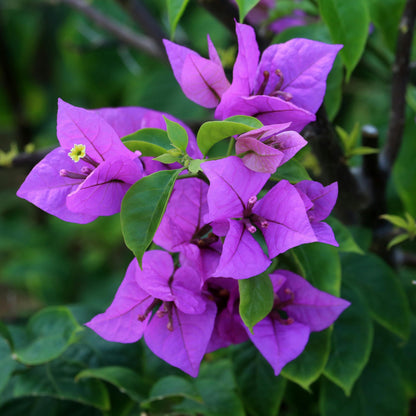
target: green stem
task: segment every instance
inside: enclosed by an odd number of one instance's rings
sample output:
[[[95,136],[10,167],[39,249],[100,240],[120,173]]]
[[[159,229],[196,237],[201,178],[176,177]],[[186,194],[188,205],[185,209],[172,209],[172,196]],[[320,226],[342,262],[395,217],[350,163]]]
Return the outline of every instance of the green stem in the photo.
[[[229,145],[227,151],[226,157],[230,156],[234,146],[235,140],[233,137],[230,137]]]
[[[205,182],[209,185],[209,181],[205,174],[201,171],[196,172],[198,173],[190,173],[182,175],[177,176],[177,180],[181,179],[194,178],[198,178],[204,181]]]

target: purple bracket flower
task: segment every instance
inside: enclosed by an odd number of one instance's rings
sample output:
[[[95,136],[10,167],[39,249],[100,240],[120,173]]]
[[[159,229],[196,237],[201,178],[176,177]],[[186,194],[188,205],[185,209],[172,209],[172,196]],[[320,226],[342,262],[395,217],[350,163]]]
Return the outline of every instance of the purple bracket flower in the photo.
[[[39,163],[35,166],[17,192],[18,197],[26,199],[47,212],[69,222],[84,223],[92,221],[100,215],[110,215],[119,212],[122,198],[132,184],[143,176],[143,169],[137,155],[126,148],[113,128],[101,117],[95,112],[76,107],[59,100],[58,107],[57,135],[61,146],[51,152]]]
[[[265,124],[271,124],[292,122],[291,129],[298,132],[307,124],[315,119],[314,114],[322,103],[326,87],[326,79],[335,58],[342,45],[331,45],[306,39],[294,39],[282,44],[272,45],[265,50],[259,62],[260,54],[253,28],[247,25],[236,23],[236,31],[238,42],[238,54],[233,70],[233,80],[230,86],[227,80],[216,51],[208,37],[210,59],[201,58],[196,52],[189,49],[165,40],[165,45],[174,74],[187,97],[197,103],[206,107],[216,107],[215,118],[222,120],[234,115],[247,115],[257,117]]]
[[[139,267],[136,259],[130,263],[126,275],[109,308],[103,313],[95,317],[86,325],[106,340],[125,343],[134,342],[144,336],[145,342],[153,353],[170,364],[177,367],[194,377],[198,374],[200,363],[206,351],[213,329],[217,309],[215,303],[201,293],[199,277],[195,271],[188,267],[181,267],[175,271],[171,256],[166,252],[155,250],[144,253],[142,271]],[[153,315],[154,308],[159,308]]]
[[[296,358],[304,349],[308,341],[310,332],[315,331],[320,331],[330,326],[350,304],[347,300],[332,296],[315,288],[299,275],[288,271],[278,270],[270,275],[275,293],[274,306],[269,315],[253,327],[253,334],[246,327],[246,332],[253,343],[271,365],[277,376],[286,364]]]
[[[261,128],[247,132],[237,137],[235,147],[237,155],[244,154],[242,159],[246,167],[257,172],[270,173],[274,173],[278,167],[285,163],[291,158],[303,147],[308,143],[296,131],[283,131],[289,129],[290,123],[284,124],[277,124],[265,126]]]
[[[223,119],[238,114],[248,115],[257,117],[265,124],[292,122],[291,129],[299,131],[307,124],[315,119],[314,114],[322,103],[326,87],[326,79],[337,53],[343,45],[331,45],[306,39],[294,39],[282,44],[272,45],[266,48],[258,64],[260,54],[253,29],[247,25],[236,23],[236,29],[239,50],[233,71],[233,81],[230,87],[223,95],[215,113],[216,118]]]
[[[336,182],[324,187],[320,182],[305,180],[295,184],[295,186],[301,197],[304,202],[308,217],[310,221],[313,230],[317,238],[317,241],[336,246],[338,245],[331,227],[322,221],[328,217],[336,203],[338,192],[338,186]]]
[[[201,286],[208,277],[210,277],[217,267],[222,247],[222,244],[218,237],[211,232],[211,227],[203,220],[208,212],[207,197],[208,185],[200,179],[192,178],[177,181],[175,185],[164,215],[154,237],[154,243],[167,250],[173,252],[180,252],[180,263],[184,266],[189,266],[197,270],[201,278]]]
[[[209,51],[209,59],[204,58],[195,52],[185,47],[176,44],[164,39],[164,44],[175,76],[183,91],[186,96],[193,101],[202,106],[210,108],[216,106],[224,92],[229,88],[229,83],[226,77],[217,52],[209,36],[207,36],[208,47]]]
[[[270,190],[261,200],[257,201],[257,195],[263,187],[270,175],[265,173],[258,173],[247,169],[238,157],[229,157],[224,159],[202,163],[201,167],[211,183],[207,197],[209,210],[206,220],[211,222],[215,234],[225,237],[223,248],[219,264],[212,277],[220,277],[247,278],[262,273],[270,264],[270,259],[287,250],[298,245],[318,241],[307,217],[305,206],[296,188],[287,181],[281,181]],[[267,256],[253,236],[258,228],[263,234],[267,245],[269,257]]]

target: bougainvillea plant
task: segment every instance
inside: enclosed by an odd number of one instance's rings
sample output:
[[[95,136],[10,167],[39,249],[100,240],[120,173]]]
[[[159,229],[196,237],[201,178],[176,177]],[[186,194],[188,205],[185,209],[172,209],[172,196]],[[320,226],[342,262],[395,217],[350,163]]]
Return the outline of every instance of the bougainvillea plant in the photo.
[[[162,114],[151,110],[146,128],[161,128],[172,148],[164,149],[154,143],[139,140],[144,131],[136,126],[120,135],[112,125],[135,117],[143,109],[113,109],[111,121],[106,110],[83,110],[59,100],[57,134],[61,147],[51,152],[35,167],[17,193],[48,212],[66,221],[86,223],[101,215],[111,215],[121,211],[127,244],[137,257],[131,264],[111,306],[86,324],[108,341],[135,342],[143,336],[150,349],[161,358],[193,376],[197,376],[200,363],[209,345],[221,345],[234,337],[221,338],[221,328],[226,318],[240,325],[232,331],[245,332],[279,375],[284,365],[298,356],[306,346],[310,332],[323,330],[333,323],[350,303],[312,287],[299,275],[272,266],[272,260],[293,247],[315,242],[338,245],[330,226],[322,221],[329,215],[336,201],[337,191],[336,183],[327,187],[308,179],[294,184],[285,179],[278,180],[268,191],[265,186],[278,167],[289,161],[307,142],[296,132],[313,119],[325,93],[325,80],[339,47],[300,39],[269,47],[257,65],[258,51],[253,28],[236,22],[239,50],[231,84],[227,81],[216,51],[209,38],[210,60],[168,41],[164,41],[174,72],[185,93],[200,104],[210,106],[218,104],[216,117],[244,116],[235,121],[214,124],[218,137],[209,129],[197,139],[200,152],[196,149],[195,136],[166,115],[161,127]],[[264,296],[273,299],[264,315],[249,324],[238,316],[238,292],[231,295],[228,289],[231,283],[221,286],[225,279],[250,279],[267,272],[271,284]],[[210,160],[207,139],[214,143],[225,135],[231,143],[227,154]],[[147,197],[156,207],[149,224],[146,218],[129,218],[133,210],[140,212],[140,200]],[[145,157],[149,151],[163,151],[153,160],[161,163],[147,174]],[[220,318],[225,298],[232,299],[231,317]],[[152,240],[167,251],[151,249]],[[138,231],[143,227],[148,229],[145,236]],[[175,252],[180,254],[174,262],[171,256]],[[167,185],[163,182],[166,174],[170,179]],[[219,290],[222,294],[218,300],[215,295]],[[299,58],[293,61],[294,50]],[[157,185],[164,187],[158,193]]]
[[[412,46],[416,7],[415,0],[199,0],[195,2],[184,0],[60,0],[27,6],[25,0],[0,5],[0,81],[5,81],[0,103],[0,135],[7,140],[16,132],[16,146],[0,150],[0,171],[14,194],[8,199],[1,189],[0,211],[10,223],[0,220],[0,364],[0,416],[32,415],[115,416],[351,416],[414,416],[416,395],[416,269],[415,265],[416,171],[416,93]],[[57,96],[57,105],[56,141],[54,111]],[[3,316],[16,306],[18,312]]]

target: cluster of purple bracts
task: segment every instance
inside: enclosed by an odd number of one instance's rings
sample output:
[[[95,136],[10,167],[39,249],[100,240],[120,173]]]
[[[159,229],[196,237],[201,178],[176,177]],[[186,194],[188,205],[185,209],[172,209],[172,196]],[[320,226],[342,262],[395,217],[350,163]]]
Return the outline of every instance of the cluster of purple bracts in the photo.
[[[271,270],[269,274],[273,288],[274,302],[270,313],[250,330],[239,316],[239,279],[247,279],[266,272],[276,256],[302,244],[317,242],[337,245],[332,229],[324,222],[335,204],[338,190],[336,183],[327,186],[308,180],[294,184],[282,179],[265,192],[265,186],[276,169],[295,155],[307,143],[298,133],[303,126],[311,121],[324,96],[326,76],[340,47],[299,39],[267,48],[258,64],[259,52],[250,26],[236,24],[239,49],[231,84],[226,80],[217,52],[209,39],[209,61],[184,47],[166,41],[166,47],[175,75],[187,96],[203,106],[216,107],[216,117],[220,119],[236,114],[255,115],[267,125],[236,137],[236,155],[201,163],[200,177],[185,177],[176,181],[164,215],[152,241],[162,249],[144,253],[141,268],[135,258],[130,264],[124,279],[108,309],[85,324],[105,339],[118,342],[134,342],[143,337],[149,348],[161,359],[196,377],[204,354],[231,345],[251,340],[278,374],[285,364],[297,357],[304,349],[311,331],[319,331],[331,325],[348,305],[347,301],[317,290],[300,276],[286,270]],[[59,100],[57,134],[61,147],[53,151],[33,169],[17,194],[65,221],[87,223],[102,215],[111,215],[120,211],[121,201],[131,185],[153,172],[171,167],[126,149],[121,139],[143,127],[166,128],[163,116],[180,123],[173,116],[138,107],[88,110],[72,106]],[[192,159],[202,159],[194,134],[182,123],[189,137],[186,153]]]

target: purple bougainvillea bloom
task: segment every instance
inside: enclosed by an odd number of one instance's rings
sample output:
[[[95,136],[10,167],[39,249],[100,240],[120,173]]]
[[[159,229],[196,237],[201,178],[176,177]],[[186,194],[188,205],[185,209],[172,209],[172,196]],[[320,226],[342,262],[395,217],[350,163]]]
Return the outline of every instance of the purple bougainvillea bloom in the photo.
[[[288,271],[278,270],[270,275],[275,293],[275,298],[273,308],[269,315],[254,326],[252,334],[247,327],[246,332],[251,340],[273,368],[277,376],[283,367],[298,356],[305,349],[311,331],[320,331],[330,326],[350,304],[347,300],[330,295],[315,288],[299,275]]]
[[[175,185],[164,215],[154,237],[154,243],[171,252],[180,252],[180,263],[184,266],[188,266],[197,270],[201,278],[201,286],[208,277],[210,277],[217,267],[222,247],[222,244],[218,237],[212,233],[209,224],[205,223],[204,219],[208,211],[207,198],[208,185],[200,179],[193,178],[178,180]]]
[[[270,264],[270,259],[283,252],[298,245],[318,241],[310,224],[303,201],[295,187],[285,180],[281,181],[270,190],[261,200],[257,201],[257,195],[263,187],[270,175],[265,173],[258,173],[246,168],[239,157],[232,157],[214,161],[205,162],[200,166],[210,181],[207,200],[209,209],[206,221],[211,222],[215,234],[225,236],[221,258],[213,277],[249,278],[263,272]],[[267,245],[269,257],[267,257],[253,235],[259,228],[264,236]]]
[[[239,50],[233,71],[233,81],[230,87],[223,95],[215,113],[216,118],[223,119],[238,114],[248,115],[257,117],[265,124],[292,122],[291,129],[299,132],[304,126],[315,119],[314,114],[322,103],[326,87],[326,79],[337,53],[342,45],[331,45],[306,39],[293,39],[285,43],[272,45],[265,50],[259,62],[260,54],[253,29],[247,25],[236,23],[236,29]]]
[[[59,100],[58,105],[57,136],[61,146],[50,153],[39,163],[35,166],[17,192],[18,197],[26,199],[47,212],[69,222],[84,223],[89,222],[101,215],[110,215],[119,212],[122,198],[132,184],[143,176],[143,169],[137,154],[133,153],[124,146],[115,130],[101,117],[95,112],[76,107]]]
[[[324,187],[320,182],[305,180],[294,185],[302,198],[313,230],[317,238],[317,241],[336,246],[338,245],[331,227],[322,221],[328,217],[332,210],[336,202],[338,193],[338,186],[336,182]]]
[[[246,167],[257,172],[274,173],[278,167],[285,163],[291,158],[303,147],[308,143],[296,131],[283,131],[289,129],[290,123],[278,124],[265,126],[259,129],[253,130],[243,134],[237,137],[235,147],[237,154],[244,154],[242,159]]]
[[[184,93],[188,98],[200,105],[206,107],[211,108],[216,106],[224,92],[228,89],[230,85],[226,77],[218,54],[208,35],[208,38],[209,59],[204,58],[195,52],[185,47],[176,44],[164,39],[164,43],[174,74]]]
[[[170,364],[177,367],[194,377],[198,374],[200,363],[206,351],[213,329],[217,309],[214,302],[201,293],[199,275],[190,267],[181,267],[175,271],[171,256],[166,252],[155,250],[144,253],[141,270],[136,259],[130,263],[124,279],[110,307],[103,313],[95,317],[86,325],[106,340],[125,343],[134,342],[144,336],[145,342],[153,353]],[[152,312],[155,308],[159,309],[152,316]]]

